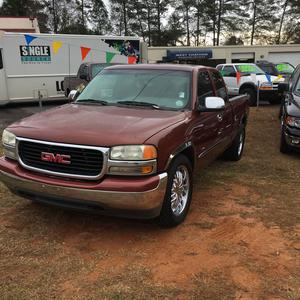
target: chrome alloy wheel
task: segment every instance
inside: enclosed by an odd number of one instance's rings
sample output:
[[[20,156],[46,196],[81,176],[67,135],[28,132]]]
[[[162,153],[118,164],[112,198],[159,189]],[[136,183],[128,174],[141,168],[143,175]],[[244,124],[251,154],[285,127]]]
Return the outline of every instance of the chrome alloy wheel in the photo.
[[[186,166],[183,165],[179,165],[174,175],[172,184],[171,193],[171,208],[174,215],[179,216],[184,210],[186,206],[188,200],[190,188],[190,179],[189,172]]]
[[[244,141],[244,133],[243,130],[240,134],[239,139],[238,154],[238,156],[240,156],[242,152]]]

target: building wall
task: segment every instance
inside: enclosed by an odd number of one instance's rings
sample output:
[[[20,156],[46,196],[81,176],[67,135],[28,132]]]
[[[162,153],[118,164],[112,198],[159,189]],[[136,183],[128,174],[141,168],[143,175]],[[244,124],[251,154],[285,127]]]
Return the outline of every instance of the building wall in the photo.
[[[40,31],[37,19],[35,17],[32,21],[27,17],[0,17],[0,29],[1,31],[10,32],[21,32],[36,33],[40,33]]]
[[[248,54],[254,53],[254,60],[268,60],[270,53],[274,54],[275,53],[291,54],[294,58],[294,62],[298,60],[298,54],[300,56],[300,44],[294,45],[281,45],[259,46],[226,46],[204,47],[148,47],[148,58],[150,63],[154,63],[163,59],[167,54],[167,50],[170,49],[179,51],[182,50],[210,49],[212,49],[213,53],[213,59],[226,59],[226,63],[231,63],[233,54],[235,55],[240,54],[244,54],[245,58]],[[300,64],[300,57],[298,63]]]

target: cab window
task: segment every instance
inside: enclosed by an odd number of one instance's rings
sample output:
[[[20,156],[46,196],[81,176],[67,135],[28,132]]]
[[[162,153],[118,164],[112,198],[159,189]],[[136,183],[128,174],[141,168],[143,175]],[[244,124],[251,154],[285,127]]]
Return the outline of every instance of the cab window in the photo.
[[[210,79],[209,73],[206,71],[200,71],[198,74],[198,101],[199,105],[204,107],[205,105],[205,98],[211,96],[213,96],[213,88],[212,83]]]
[[[3,69],[3,62],[2,55],[2,51],[0,48],[0,69]]]
[[[225,77],[236,77],[236,72],[233,66],[224,66],[224,67],[221,72],[222,76]]]
[[[216,89],[216,96],[220,97],[224,99],[224,101],[227,101],[227,92],[226,87],[223,80],[222,76],[217,72],[212,72],[212,79],[215,85]]]
[[[78,72],[79,78],[83,77],[82,76],[86,78],[88,77],[88,66],[84,64],[85,65],[81,65]]]

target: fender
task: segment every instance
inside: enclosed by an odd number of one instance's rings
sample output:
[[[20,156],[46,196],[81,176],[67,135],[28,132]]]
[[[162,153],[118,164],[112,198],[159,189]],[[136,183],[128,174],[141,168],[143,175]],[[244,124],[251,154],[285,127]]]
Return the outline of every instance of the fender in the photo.
[[[195,153],[192,145],[192,141],[188,141],[178,147],[175,151],[171,153],[166,164],[165,169],[166,170],[168,169],[173,159],[179,154],[185,151],[186,149],[191,148],[194,154]],[[193,159],[194,161],[194,156]]]

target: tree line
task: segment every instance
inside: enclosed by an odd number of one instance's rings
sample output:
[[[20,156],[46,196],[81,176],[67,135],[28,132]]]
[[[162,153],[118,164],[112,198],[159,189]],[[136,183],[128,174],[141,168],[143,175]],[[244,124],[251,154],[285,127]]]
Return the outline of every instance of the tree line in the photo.
[[[178,45],[195,46],[206,45],[273,44],[300,43],[300,0],[164,0],[110,0],[108,8],[102,0],[4,0],[0,11],[0,15],[7,16],[37,16],[41,32],[85,34],[140,36],[150,46],[171,46]]]

